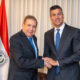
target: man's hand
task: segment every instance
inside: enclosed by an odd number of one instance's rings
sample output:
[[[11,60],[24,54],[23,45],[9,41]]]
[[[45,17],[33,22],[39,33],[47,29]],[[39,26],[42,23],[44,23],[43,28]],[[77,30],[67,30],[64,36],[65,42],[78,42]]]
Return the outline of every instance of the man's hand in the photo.
[[[42,59],[49,64],[53,66],[58,66],[59,64],[57,63],[59,62],[52,59],[53,58],[43,57]]]
[[[52,69],[52,65],[48,63],[48,62],[44,60],[44,66],[50,69],[51,67]]]

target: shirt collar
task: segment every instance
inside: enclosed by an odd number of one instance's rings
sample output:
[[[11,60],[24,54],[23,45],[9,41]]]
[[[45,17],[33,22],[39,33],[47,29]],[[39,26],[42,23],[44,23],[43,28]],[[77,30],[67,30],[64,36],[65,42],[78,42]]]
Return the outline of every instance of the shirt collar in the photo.
[[[58,28],[54,27],[56,28],[54,28],[56,32],[56,29],[60,29],[61,32],[64,28],[65,27],[65,23],[64,23]]]
[[[31,38],[33,39],[33,37],[27,37],[28,39]]]

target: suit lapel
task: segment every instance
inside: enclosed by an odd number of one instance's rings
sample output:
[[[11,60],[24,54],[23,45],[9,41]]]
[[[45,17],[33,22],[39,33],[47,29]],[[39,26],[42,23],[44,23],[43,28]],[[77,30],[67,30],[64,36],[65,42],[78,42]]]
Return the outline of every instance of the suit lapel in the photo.
[[[57,58],[57,56],[56,52],[57,54],[54,42],[54,28],[53,28],[50,35],[48,36],[51,38],[50,45],[51,43],[51,48],[53,52],[56,56]]]
[[[54,27],[50,35],[51,39],[51,42],[50,42],[52,49],[53,53],[57,56],[56,57],[60,54],[63,49],[62,49],[67,38],[68,37],[69,29],[67,25],[65,25],[62,35],[60,40],[59,49],[57,52],[56,49],[54,42]]]
[[[31,50],[34,55],[35,55],[34,51],[30,42],[27,37],[21,29],[20,35],[21,34],[23,40],[26,45],[27,46],[28,46],[30,50]],[[34,40],[34,42],[35,42],[35,41]]]
[[[62,35],[60,41],[58,53],[59,51],[59,55],[61,50],[64,50],[62,49],[66,40],[68,36],[69,30],[67,25],[64,26],[66,27],[64,27]]]
[[[37,56],[38,54],[38,50],[37,41],[33,35],[33,39],[37,49]]]

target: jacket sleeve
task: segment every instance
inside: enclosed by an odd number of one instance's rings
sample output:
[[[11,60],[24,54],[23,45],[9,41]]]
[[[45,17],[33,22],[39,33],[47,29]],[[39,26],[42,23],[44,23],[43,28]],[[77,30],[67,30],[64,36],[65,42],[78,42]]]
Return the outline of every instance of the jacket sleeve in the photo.
[[[76,32],[73,38],[73,40],[72,44],[73,42],[72,46],[73,54],[69,57],[59,60],[58,59],[59,63],[59,66],[64,66],[68,64],[76,63],[80,61],[80,30],[76,31]]]
[[[13,58],[14,61],[19,68],[21,68],[25,69],[23,68],[28,69],[35,69],[44,67],[44,61],[41,59],[33,59],[25,58],[23,55],[23,50],[21,49],[23,49],[19,41],[19,40],[12,38],[10,40],[10,57]]]

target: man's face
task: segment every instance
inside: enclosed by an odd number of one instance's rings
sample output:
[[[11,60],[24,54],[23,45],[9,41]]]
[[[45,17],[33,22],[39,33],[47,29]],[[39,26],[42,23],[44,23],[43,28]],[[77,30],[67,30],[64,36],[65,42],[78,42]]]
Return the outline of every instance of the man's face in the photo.
[[[27,37],[31,37],[35,34],[36,30],[36,21],[32,19],[27,19],[25,23],[24,23],[22,28],[24,32]]]
[[[50,13],[50,18],[53,25],[57,28],[58,28],[62,25],[64,20],[64,16],[61,10],[59,9],[54,9],[56,10],[51,10]]]

